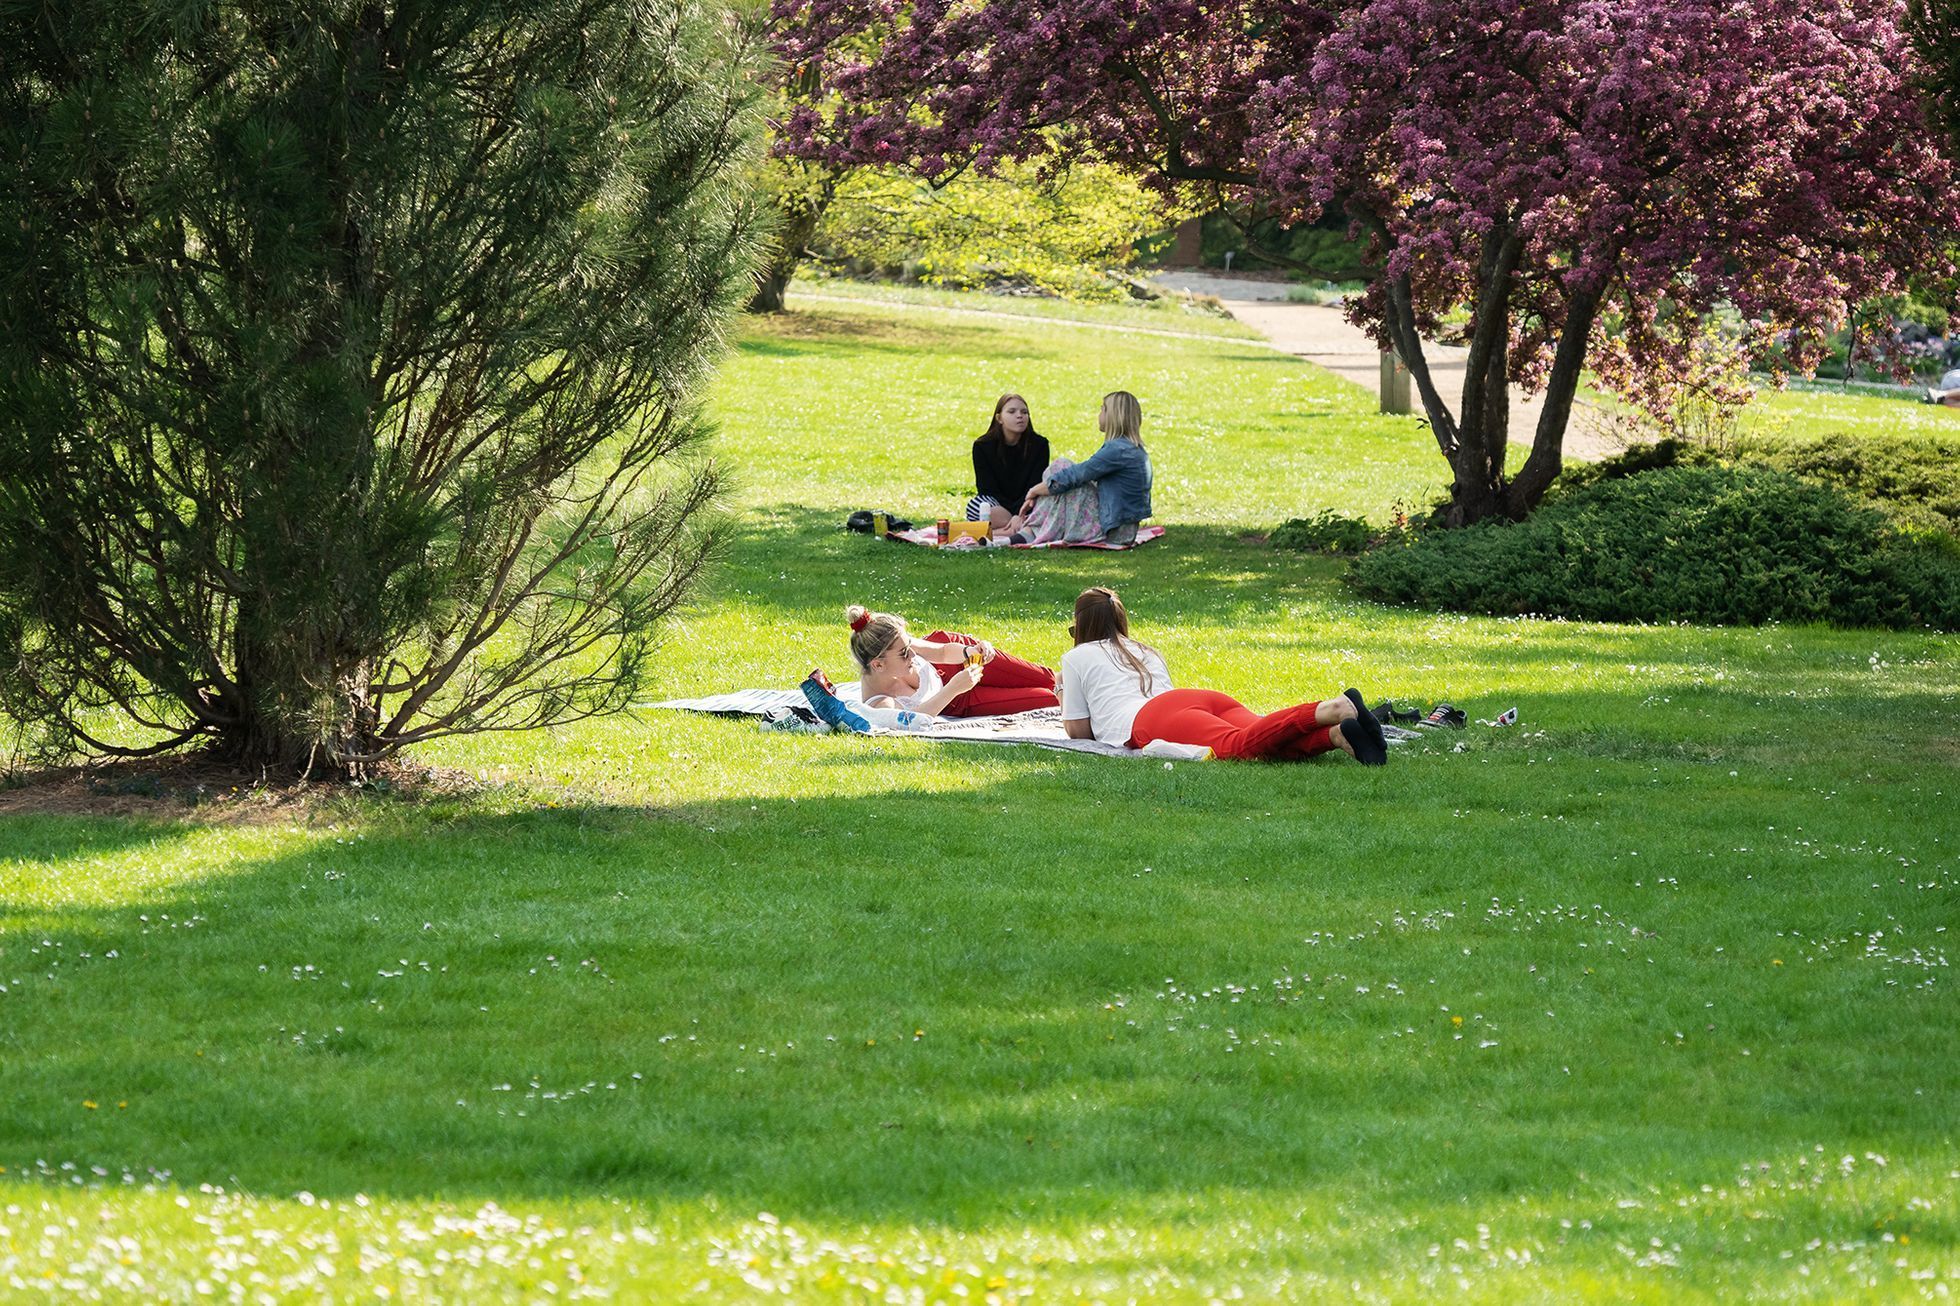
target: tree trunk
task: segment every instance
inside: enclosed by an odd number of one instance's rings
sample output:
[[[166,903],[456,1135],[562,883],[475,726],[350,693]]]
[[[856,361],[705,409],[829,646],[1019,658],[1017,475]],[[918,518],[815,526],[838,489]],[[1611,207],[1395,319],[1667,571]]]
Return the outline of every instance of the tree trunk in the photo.
[[[367,669],[376,651],[373,615],[380,600],[367,533],[376,457],[373,412],[379,396],[373,368],[380,326],[375,252],[361,214],[369,181],[359,170],[358,154],[378,125],[370,89],[384,64],[385,9],[372,3],[344,30],[339,79],[351,87],[333,113],[320,116],[313,145],[323,200],[331,209],[319,270],[329,290],[305,311],[293,369],[311,384],[311,404],[293,413],[271,412],[262,419],[276,431],[252,478],[241,488],[242,582],[234,640],[239,696],[220,748],[240,763],[335,776],[359,773],[354,759],[371,751],[375,714],[365,706]]]
[[[1530,453],[1517,478],[1503,488],[1504,510],[1509,517],[1521,519],[1536,508],[1562,469],[1562,445],[1583,370],[1591,332],[1603,298],[1603,287],[1576,290],[1570,299],[1564,328],[1548,379],[1544,403]]]
[[[779,197],[778,204],[781,215],[776,243],[766,263],[757,275],[757,289],[746,306],[747,311],[753,313],[777,313],[785,310],[786,291],[820,223],[828,202],[830,186],[826,186],[818,196]]]
[[[220,732],[218,751],[234,764],[305,776],[357,776],[364,770],[359,759],[374,754],[379,719],[367,699],[368,669],[365,665],[335,666],[335,650],[322,646],[299,629],[266,640],[246,634],[260,623],[241,619],[235,650],[240,701],[233,705],[232,721]]]
[[[758,274],[756,291],[744,308],[748,313],[778,313],[786,310],[785,298],[787,286],[793,278],[798,258],[788,251],[778,251]]]

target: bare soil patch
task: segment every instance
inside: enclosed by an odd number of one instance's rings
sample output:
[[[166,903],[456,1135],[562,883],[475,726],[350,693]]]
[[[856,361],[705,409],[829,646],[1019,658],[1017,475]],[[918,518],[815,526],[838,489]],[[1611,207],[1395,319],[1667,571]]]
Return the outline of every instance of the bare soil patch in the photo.
[[[19,773],[0,781],[0,815],[75,815],[150,818],[220,824],[288,823],[309,819],[328,807],[342,814],[349,802],[381,798],[415,801],[474,793],[481,784],[466,771],[393,762],[375,766],[362,781],[307,779],[190,756],[105,762]]]

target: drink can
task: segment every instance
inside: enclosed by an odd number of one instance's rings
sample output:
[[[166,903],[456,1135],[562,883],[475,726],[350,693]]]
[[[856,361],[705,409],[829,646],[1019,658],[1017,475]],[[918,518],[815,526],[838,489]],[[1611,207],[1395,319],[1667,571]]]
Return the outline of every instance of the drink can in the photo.
[[[950,537],[950,519],[943,518],[936,521],[937,543],[941,546],[948,544]]]

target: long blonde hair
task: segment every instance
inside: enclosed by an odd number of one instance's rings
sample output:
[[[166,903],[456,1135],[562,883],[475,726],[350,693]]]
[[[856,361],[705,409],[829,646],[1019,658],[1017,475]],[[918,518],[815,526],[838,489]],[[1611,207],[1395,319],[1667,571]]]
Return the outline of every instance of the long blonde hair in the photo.
[[[1140,692],[1150,695],[1154,684],[1154,673],[1141,654],[1149,653],[1162,659],[1155,649],[1130,639],[1127,612],[1115,591],[1107,587],[1098,586],[1082,591],[1075,603],[1071,633],[1076,645],[1108,641],[1117,660],[1136,674]]]
[[[845,609],[846,620],[851,629],[850,650],[854,661],[861,672],[868,670],[870,662],[884,653],[893,643],[906,635],[907,627],[903,618],[892,614],[871,612],[862,605],[852,604]]]
[[[1143,442],[1141,435],[1142,415],[1140,403],[1132,393],[1118,390],[1104,395],[1098,419],[1098,426],[1107,438],[1125,440],[1142,447]]]

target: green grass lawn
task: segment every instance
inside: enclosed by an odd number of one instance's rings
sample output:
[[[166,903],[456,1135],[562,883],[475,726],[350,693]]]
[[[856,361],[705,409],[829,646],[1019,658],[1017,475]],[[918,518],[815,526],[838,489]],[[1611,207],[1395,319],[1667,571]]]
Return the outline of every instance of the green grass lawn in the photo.
[[[917,285],[838,278],[805,277],[793,282],[788,298],[791,309],[808,308],[844,300],[893,306],[947,308],[959,314],[984,313],[1013,317],[1035,317],[1058,322],[1078,322],[1108,327],[1258,340],[1264,337],[1214,306],[1207,308],[1185,296],[1165,294],[1156,299],[1095,303],[1033,295],[1016,295],[952,291]]]
[[[1842,433],[1861,438],[1900,439],[1954,438],[1960,435],[1960,408],[1925,405],[1912,394],[1886,395],[1852,392],[1834,392],[1821,382],[1813,388],[1762,391],[1743,413],[1742,428],[1745,433],[1804,438]]]
[[[798,680],[813,662],[845,671],[841,606],[855,599],[982,635],[1052,664],[1077,590],[1111,582],[1182,683],[1216,685],[1263,709],[1342,688],[1522,716],[1514,730],[1471,729],[1397,753],[1390,766],[1163,763],[893,739],[768,736],[747,723],[650,711],[542,735],[458,740],[420,756],[479,775],[480,791],[418,804],[378,795],[262,822],[17,815],[0,833],[0,1298],[245,1298],[973,1300],[1934,1298],[1960,1291],[1960,1010],[1954,977],[1960,666],[1952,636],[1797,628],[1612,627],[1386,610],[1345,596],[1332,561],[1267,552],[1251,535],[1324,506],[1377,517],[1436,492],[1444,469],[1423,428],[1299,362],[1249,346],[829,302],[746,330],[714,396],[738,482],[730,558],[667,642],[648,698]],[[1120,384],[1143,398],[1166,539],[1131,553],[937,555],[841,532],[851,508],[951,513],[994,396],[1018,389],[1058,451],[1088,452],[1099,394]]]

